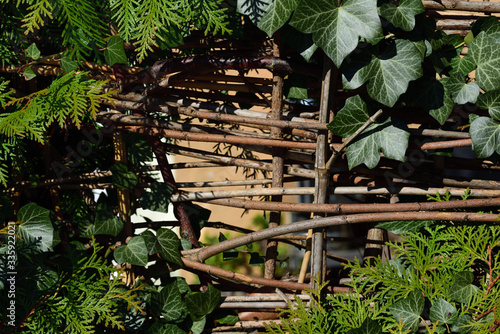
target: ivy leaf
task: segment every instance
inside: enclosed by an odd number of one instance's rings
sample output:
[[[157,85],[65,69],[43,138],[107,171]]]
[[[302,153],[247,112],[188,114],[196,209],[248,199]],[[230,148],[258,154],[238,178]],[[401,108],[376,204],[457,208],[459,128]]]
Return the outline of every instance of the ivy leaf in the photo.
[[[205,327],[206,323],[206,317],[204,316],[200,318],[193,321],[193,323],[191,327],[191,332],[192,330],[193,334],[201,334],[203,331]]]
[[[457,56],[451,60],[450,64],[452,68],[449,73],[452,75],[454,74],[458,74],[464,76],[468,75],[468,74],[474,70],[475,70],[476,66],[475,64],[469,55],[464,56],[462,57],[459,55]]]
[[[187,332],[177,326],[178,325],[172,324],[167,324],[169,323],[163,324],[159,322],[156,322],[150,327],[146,333],[149,334],[187,334]]]
[[[320,0],[312,2],[301,1],[291,19],[290,25],[305,33],[312,33],[315,44],[322,48],[325,52],[332,60],[337,67],[339,67],[347,55],[351,53],[356,47],[360,37],[368,39],[378,37],[382,35],[381,23],[377,11],[377,0],[347,0],[342,2],[341,6],[337,7],[337,2],[328,0]]]
[[[348,146],[346,151],[348,162],[349,170],[363,163],[369,168],[374,168],[378,163],[380,159],[380,152],[382,151],[386,158],[404,161],[406,150],[408,146],[409,134],[406,130],[406,124],[397,120],[393,121],[390,117],[382,123],[372,124],[352,143]]]
[[[23,72],[24,79],[28,81],[36,77],[36,75],[31,67],[26,67]]]
[[[22,222],[17,228],[17,232],[22,239],[26,242],[28,242],[41,251],[45,252],[51,250],[53,245],[54,231],[49,215],[50,211],[37,205],[34,203],[30,203],[20,208],[18,214],[18,220]]]
[[[65,73],[69,73],[78,69],[78,65],[77,62],[68,57],[62,57],[60,61],[60,65],[62,69]]]
[[[478,85],[474,82],[465,83],[465,78],[461,75],[453,75],[448,78],[444,78],[440,80],[446,87],[452,96],[454,100],[454,102],[458,104],[475,103],[480,93],[480,89]]]
[[[156,233],[157,242],[156,246],[160,254],[163,258],[169,262],[177,264],[181,266],[183,265],[181,258],[179,249],[180,245],[179,239],[175,233],[171,230],[166,228],[160,228]]]
[[[485,17],[479,17],[475,22],[471,28],[471,31],[475,37],[476,36],[480,34],[480,32],[486,32],[484,33],[492,34],[499,33],[500,31],[500,22],[499,22],[497,17],[493,16],[489,16]]]
[[[344,76],[344,87],[347,89],[356,89],[364,83],[368,81],[367,88],[369,95],[379,102],[391,107],[396,103],[402,93],[406,92],[410,81],[417,79],[422,75],[421,63],[422,59],[421,54],[415,44],[407,40],[397,40],[385,43],[372,52],[372,58],[369,64],[358,71],[352,77]]]
[[[238,257],[239,253],[236,249],[230,249],[232,250],[224,251],[223,254],[223,261],[231,260]],[[227,240],[227,239],[223,233],[221,232],[220,231],[219,238],[219,242],[222,242]]]
[[[179,322],[185,319],[188,313],[188,310],[180,292],[177,285],[177,281],[172,281],[172,282],[163,287],[158,293],[152,294],[151,299],[151,308],[154,313],[159,316],[161,315],[166,321],[171,322]]]
[[[294,49],[308,62],[317,49],[317,45],[313,41],[312,34],[306,34],[301,32],[287,24],[281,30],[281,37],[283,42],[287,44]]]
[[[382,334],[383,332],[382,328],[378,322],[368,317],[367,317],[359,328],[349,330],[346,334]]]
[[[26,49],[26,53],[27,57],[32,58],[30,59],[36,60],[40,58],[41,53],[39,49],[37,47],[35,43],[33,43]]]
[[[400,28],[406,31],[411,31],[415,26],[415,15],[419,14],[424,12],[424,7],[421,0],[401,0],[397,6],[392,3],[385,3],[379,8],[381,16],[385,18],[389,21],[396,27]]]
[[[140,234],[144,239],[146,248],[148,251],[148,255],[152,255],[159,252],[157,248],[157,246],[156,237],[152,231],[148,229]]]
[[[108,39],[107,47],[104,51],[105,60],[109,66],[113,66],[115,64],[127,64],[127,57],[125,53],[124,44],[123,39],[118,36],[113,36]]]
[[[265,262],[265,258],[258,253],[256,252],[252,252],[250,253],[251,257],[249,263],[250,266],[263,266]]]
[[[389,222],[383,222],[376,225],[377,229],[378,228],[384,229],[392,233],[397,235],[401,235],[405,233],[410,232],[418,231],[425,227],[433,225],[435,221],[391,221]]]
[[[403,328],[405,330],[409,329],[412,331],[416,331],[418,327],[419,318],[423,311],[424,307],[424,298],[419,290],[415,290],[410,292],[408,296],[389,307],[390,311],[398,323],[400,319],[404,324],[405,324]]]
[[[116,187],[124,189],[133,190],[138,182],[138,178],[136,174],[128,170],[127,166],[123,163],[120,162],[110,167],[110,171],[112,172],[112,182]]]
[[[212,285],[209,285],[207,290],[203,293],[199,292],[191,293],[186,296],[186,304],[189,312],[196,316],[201,317],[212,313],[217,306],[220,302],[221,292]]]
[[[476,73],[476,80],[480,87],[486,91],[500,89],[500,45],[499,40],[490,36],[485,32],[481,32],[472,42],[469,49],[469,54],[471,58],[477,66]]]
[[[97,235],[111,235],[116,237],[121,231],[123,228],[124,224],[122,219],[113,213],[113,211],[108,206],[103,204],[99,204],[97,208],[94,227],[92,234]]]
[[[490,91],[480,95],[478,98],[477,103],[478,107],[483,109],[487,109],[491,117],[496,120],[500,120],[500,90],[493,90],[495,91]]]
[[[466,304],[470,302],[471,298],[479,291],[478,287],[472,284],[474,277],[474,273],[466,271],[464,272],[460,272],[455,274],[454,280],[449,292],[449,298],[454,301]]]
[[[173,188],[165,183],[156,182],[151,186],[151,190],[143,193],[139,199],[139,202],[142,208],[145,209],[166,213],[168,212],[168,207],[171,202],[171,196],[173,192]]]
[[[239,317],[237,315],[227,314],[221,318],[217,318],[216,320],[219,324],[226,325],[234,325],[239,321]]]
[[[433,323],[439,320],[439,324],[451,324],[458,318],[458,313],[455,307],[443,298],[439,298],[433,302],[430,311],[430,319]]]
[[[367,105],[365,101],[358,95],[347,98],[344,107],[339,111],[332,122],[327,126],[329,130],[335,134],[344,138],[348,137],[361,127],[370,117]]]
[[[453,323],[453,325],[451,329],[453,333],[464,334],[470,334],[474,328],[470,326],[473,321],[473,319],[470,315],[466,314],[459,316],[457,320]]]
[[[486,117],[478,117],[471,123],[469,132],[472,142],[472,148],[476,154],[478,158],[485,158],[491,156],[495,152],[500,153],[500,124],[494,120],[490,118]]]
[[[142,266],[146,266],[148,262],[148,253],[145,242],[144,237],[140,236],[133,236],[129,241],[127,245],[121,245],[117,247],[114,251],[114,256],[115,260],[119,263],[128,263],[134,265]]]
[[[242,13],[250,16],[250,17],[255,24],[270,37],[287,22],[291,14],[299,6],[299,0],[259,0],[255,1],[247,0],[238,0],[237,8]]]
[[[454,102],[446,86],[440,81],[431,80],[429,77],[423,77],[410,84],[409,91],[414,104],[424,109],[442,125],[443,125],[450,115],[453,110]]]

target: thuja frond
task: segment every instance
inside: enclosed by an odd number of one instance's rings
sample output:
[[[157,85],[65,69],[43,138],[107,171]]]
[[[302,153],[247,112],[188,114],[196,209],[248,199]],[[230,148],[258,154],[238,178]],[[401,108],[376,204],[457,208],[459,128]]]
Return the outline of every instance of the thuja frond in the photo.
[[[159,47],[156,38],[158,38],[163,41],[169,38],[169,29],[179,27],[183,20],[179,15],[178,9],[180,4],[179,1],[165,0],[149,0],[145,1],[142,1],[136,12],[137,18],[137,25],[133,32],[134,42],[137,46],[137,56],[139,61],[141,61],[146,57],[148,52],[153,50],[152,46]]]
[[[112,19],[117,23],[119,31],[121,36],[125,42],[130,42],[133,36],[133,32],[136,27],[137,23],[137,10],[139,6],[139,2],[136,0],[111,0],[110,3],[111,12],[114,13]]]
[[[229,23],[227,12],[227,8],[222,6],[222,0],[182,0],[185,14],[184,16],[191,19],[197,29],[204,29],[205,34],[210,32],[214,34],[218,33],[219,31],[223,33],[231,33],[231,30],[227,27]]]
[[[5,106],[17,106],[19,109],[9,113],[0,114],[0,133],[9,137],[18,136],[25,137],[40,142],[44,142],[44,136],[45,128],[53,123],[57,123],[60,127],[64,127],[67,121],[71,121],[79,128],[85,118],[91,119],[95,118],[101,100],[111,98],[112,92],[103,92],[103,88],[106,82],[86,78],[86,72],[77,73],[71,72],[54,81],[48,88],[34,93],[26,97],[11,99]]]
[[[27,9],[28,13],[26,15],[22,20],[23,24],[22,27],[25,31],[25,34],[32,33],[36,30],[40,29],[44,25],[46,18],[53,19],[52,13],[54,9],[50,1],[48,0],[39,0]]]

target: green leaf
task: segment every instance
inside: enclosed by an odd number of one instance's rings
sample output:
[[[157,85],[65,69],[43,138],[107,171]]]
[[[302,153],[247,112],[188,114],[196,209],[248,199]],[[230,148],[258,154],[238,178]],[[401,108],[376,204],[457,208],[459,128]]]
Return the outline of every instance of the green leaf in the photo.
[[[115,214],[113,213],[112,209],[107,206],[103,204],[99,204],[97,208],[96,213],[94,229],[92,234],[97,235],[111,235],[116,237],[121,231],[124,225],[123,220]]]
[[[31,58],[31,59],[35,60],[39,59],[41,54],[35,43],[33,43],[26,49],[26,53],[27,57]]]
[[[472,32],[474,36],[476,36],[480,34],[480,32],[484,32],[490,34],[494,34],[500,32],[500,22],[499,22],[497,17],[493,16],[488,16],[484,17],[479,17],[475,22],[471,28],[471,32]]]
[[[381,16],[385,18],[389,21],[396,27],[400,28],[406,31],[411,31],[415,26],[415,15],[419,14],[424,12],[424,7],[421,0],[401,0],[397,6],[393,3],[385,3],[381,5],[379,9]]]
[[[171,186],[164,183],[156,182],[151,187],[151,191],[144,191],[144,192],[139,199],[139,203],[143,209],[167,213],[168,211],[168,207],[171,202],[171,196],[173,192],[173,188]]]
[[[172,322],[179,322],[185,319],[188,313],[188,310],[180,292],[177,285],[177,281],[173,281],[162,288],[158,293],[152,294],[151,299],[151,308],[154,313],[159,316],[163,317],[165,321]]]
[[[252,252],[250,253],[251,257],[249,263],[250,266],[263,266],[265,262],[265,258],[258,253],[256,252]]]
[[[433,225],[435,221],[391,221],[389,222],[383,222],[376,225],[377,229],[378,228],[384,229],[392,233],[397,235],[401,235],[408,232],[420,231],[422,228]]]
[[[157,248],[156,237],[154,233],[152,231],[148,229],[140,234],[144,239],[146,248],[148,251],[148,255],[152,255],[159,252]]]
[[[419,318],[423,311],[424,307],[424,298],[421,291],[414,290],[405,298],[397,302],[391,306],[389,306],[389,309],[396,321],[401,320],[405,324],[403,329],[409,329],[414,332],[418,328]]]
[[[457,74],[464,76],[468,75],[468,74],[474,70],[475,70],[476,66],[475,64],[469,55],[463,56],[463,57],[459,55],[460,56],[457,56],[451,60],[450,65],[453,68],[449,71],[450,75]]]
[[[361,67],[366,61],[363,52],[360,53],[361,60],[354,59],[350,61],[356,64],[356,68],[361,68],[355,72],[346,75],[345,70],[343,81],[345,89],[355,89],[361,86],[363,83],[368,82],[367,87],[368,92],[371,97],[379,102],[391,107],[396,103],[402,93],[406,92],[410,81],[417,79],[422,75],[421,54],[415,44],[407,40],[388,41],[377,48],[371,48],[371,61],[367,66]],[[346,68],[350,65],[346,63]]]
[[[160,228],[156,233],[157,242],[156,246],[160,254],[163,258],[169,262],[177,264],[181,266],[183,265],[179,249],[180,245],[180,241],[176,234],[172,230],[165,228]]]
[[[68,57],[62,57],[60,61],[60,65],[63,70],[65,73],[69,73],[78,69],[78,65],[77,62]]]
[[[281,30],[281,35],[282,41],[294,49],[307,61],[309,61],[317,49],[317,45],[313,41],[312,34],[307,34],[303,33],[287,24]]]
[[[290,24],[297,29],[305,33],[312,33],[315,44],[322,48],[326,54],[330,57],[338,68],[349,53],[350,54],[356,47],[360,37],[368,39],[378,37],[382,35],[381,23],[377,11],[377,0],[344,0],[339,8],[336,1],[324,0],[319,0],[312,2],[302,1],[299,5],[292,17]]]
[[[112,172],[112,182],[116,187],[130,190],[134,190],[138,182],[138,178],[136,174],[132,172],[128,171],[127,166],[123,163],[120,162],[110,167],[110,171]]]
[[[201,334],[203,331],[205,327],[206,323],[206,317],[204,316],[200,318],[193,321],[193,325],[191,326],[191,330],[193,333],[194,334]]]
[[[344,107],[340,110],[339,110],[334,119],[327,127],[332,132],[336,135],[346,138],[353,134],[357,130],[370,118],[366,102],[358,95],[347,98]]]
[[[234,325],[239,321],[239,317],[237,315],[233,315],[229,314],[221,318],[216,318],[217,322],[223,325]]]
[[[490,156],[495,152],[500,153],[500,124],[492,119],[487,117],[478,117],[471,123],[469,132],[472,142],[472,148],[476,154],[478,158],[486,158]]]
[[[454,102],[446,86],[445,87],[441,81],[442,80],[436,81],[426,76],[419,79],[411,83],[409,90],[408,90],[411,96],[412,101],[415,105],[424,109],[442,125],[443,125],[450,115],[453,110]]]
[[[114,251],[114,256],[115,260],[119,263],[128,263],[134,265],[142,266],[146,266],[148,262],[148,252],[144,238],[145,237],[139,236],[133,236],[129,241],[127,245],[121,245],[117,247]]]
[[[359,328],[349,330],[346,334],[382,334],[383,332],[382,328],[378,322],[368,317],[367,317]]]
[[[500,45],[499,40],[492,37],[483,32],[481,32],[472,42],[469,49],[469,54],[471,58],[477,66],[476,73],[476,79],[479,86],[486,91],[500,89]]]
[[[471,298],[479,291],[479,288],[471,283],[473,282],[474,278],[474,274],[469,271],[465,271],[456,273],[454,279],[453,283],[449,291],[449,298],[454,301],[466,304],[470,302]]]
[[[54,229],[49,216],[50,211],[33,203],[29,203],[21,208],[18,213],[18,220],[22,222],[17,229],[17,233],[24,241],[29,243],[41,251],[49,251],[52,249],[54,233]]]
[[[433,301],[432,305],[430,309],[430,319],[433,323],[439,320],[439,324],[451,324],[458,318],[458,313],[455,307],[443,298],[436,299],[438,300]]]
[[[105,59],[109,66],[113,66],[115,64],[127,64],[127,58],[124,47],[124,43],[121,37],[117,36],[113,36],[108,40],[107,47],[104,52]]]
[[[473,318],[469,315],[468,314],[464,314],[464,315],[459,316],[457,320],[453,323],[453,325],[451,329],[453,333],[464,334],[470,334],[474,328],[471,324],[473,322]]]
[[[223,254],[223,261],[231,260],[238,257],[239,253],[236,249],[230,249],[232,250],[224,251]],[[227,239],[221,231],[219,234],[219,242],[222,242],[227,240]]]
[[[147,333],[150,334],[187,334],[187,332],[177,326],[178,325],[172,324],[163,324],[159,322],[155,322],[148,330]]]
[[[465,78],[461,75],[452,75],[451,77],[440,80],[446,87],[452,96],[454,100],[454,102],[458,104],[475,103],[480,93],[480,89],[478,85],[474,82],[465,83]]]
[[[249,15],[253,22],[270,37],[287,22],[293,12],[299,4],[299,0],[262,0],[258,1],[238,0],[237,8],[242,14]]]
[[[28,81],[36,77],[36,75],[31,67],[26,67],[23,72],[24,79]]]
[[[221,292],[212,285],[209,285],[205,293],[197,292],[186,295],[186,304],[189,311],[192,314],[199,317],[207,315],[213,312],[214,310],[220,302]]]
[[[500,122],[500,90],[493,90],[495,91],[490,91],[480,95],[477,101],[477,106],[483,109],[487,109],[491,117],[496,120]]]
[[[386,158],[404,161],[406,150],[408,146],[409,134],[406,130],[406,124],[395,120],[394,121],[389,117],[385,122],[372,124],[352,143],[348,146],[346,151],[348,162],[349,170],[363,163],[369,168],[374,168],[378,163],[380,159],[380,152],[382,151]]]

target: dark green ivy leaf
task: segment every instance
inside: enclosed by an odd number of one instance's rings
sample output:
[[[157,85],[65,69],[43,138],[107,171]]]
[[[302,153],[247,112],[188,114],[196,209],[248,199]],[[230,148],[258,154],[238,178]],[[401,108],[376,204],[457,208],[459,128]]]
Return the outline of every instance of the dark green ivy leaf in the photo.
[[[463,57],[459,55],[457,56],[451,60],[450,65],[452,68],[449,73],[452,75],[456,74],[464,76],[468,75],[468,74],[474,70],[475,70],[476,66],[475,64],[469,55],[463,56]]]
[[[37,205],[34,203],[30,203],[19,209],[18,216],[18,220],[22,222],[17,229],[17,234],[26,242],[28,242],[41,251],[47,251],[51,250],[53,243],[54,230],[49,216],[50,211]]]
[[[449,118],[454,106],[454,102],[446,86],[442,84],[441,80],[438,81],[432,80],[428,77],[423,77],[410,84],[409,92],[411,97],[411,100],[415,105],[424,109],[442,125]]]
[[[156,237],[152,231],[148,229],[140,234],[144,239],[146,248],[148,251],[148,255],[152,255],[159,252],[157,248],[156,239]]]
[[[263,266],[265,262],[265,258],[258,253],[256,252],[252,252],[250,253],[251,257],[249,263],[250,266]]]
[[[402,328],[406,330],[409,329],[412,331],[417,331],[420,315],[422,314],[424,307],[424,298],[421,291],[414,290],[405,298],[397,302],[388,308],[397,322],[401,321],[406,325]]]
[[[188,313],[188,310],[180,292],[177,285],[177,281],[173,281],[162,288],[158,293],[152,294],[151,299],[151,308],[154,313],[159,316],[161,315],[166,321],[171,322],[179,322],[185,319]]]
[[[236,249],[230,249],[232,250],[224,251],[223,254],[223,261],[231,260],[238,257],[239,253]],[[227,240],[227,239],[222,232],[220,232],[219,237],[219,242],[222,242]]]
[[[452,286],[450,287],[449,294],[450,299],[454,301],[466,304],[470,302],[471,298],[479,291],[479,288],[471,283],[473,282],[474,278],[474,274],[468,270],[463,272],[459,272],[455,274],[454,280]]]
[[[138,178],[136,174],[128,170],[127,166],[123,163],[119,162],[109,168],[112,173],[112,182],[116,187],[124,189],[134,190],[138,182]]]
[[[114,251],[114,256],[115,260],[119,263],[128,263],[134,265],[142,266],[146,266],[148,262],[148,252],[144,238],[145,237],[139,236],[133,236],[129,241],[127,245],[121,245],[117,247]]]
[[[173,188],[165,183],[156,182],[152,184],[150,191],[145,191],[138,200],[142,208],[145,209],[166,213],[168,212],[168,207],[171,202],[171,196],[173,192]]]
[[[480,93],[480,89],[478,85],[474,82],[465,83],[465,77],[459,74],[455,74],[448,78],[444,78],[440,80],[450,93],[453,98],[454,102],[458,104],[475,103]]]
[[[453,324],[452,328],[451,328],[453,333],[464,334],[470,334],[474,328],[474,327],[469,325],[473,322],[473,318],[469,315],[465,314],[458,317],[458,318]]]
[[[382,4],[379,8],[380,15],[385,18],[389,21],[396,27],[400,28],[406,31],[411,31],[415,26],[415,15],[419,14],[424,12],[424,8],[423,4],[421,0],[400,0],[398,6],[391,2]]]
[[[378,37],[382,35],[381,23],[378,16],[376,0],[345,0],[339,7],[336,1],[324,0],[318,0],[313,2],[301,1],[292,17],[290,24],[297,29],[305,33],[312,33],[315,44],[322,48],[326,54],[330,57],[336,66],[339,67],[348,54],[349,54],[357,47],[360,36],[368,39]]]
[[[212,285],[209,285],[205,293],[197,292],[191,293],[186,296],[186,304],[189,311],[192,314],[199,317],[207,315],[213,312],[216,307],[220,302],[221,292]]]
[[[115,64],[127,64],[127,58],[125,53],[124,44],[122,38],[118,36],[113,36],[108,39],[107,47],[104,51],[105,60],[109,66],[113,66]]]
[[[379,48],[372,48],[372,55],[370,63],[366,66],[358,70],[352,77],[344,75],[343,81],[345,89],[355,89],[361,86],[363,83],[368,82],[367,89],[370,96],[379,102],[390,107],[394,105],[402,94],[406,92],[410,81],[417,79],[422,75],[422,70],[421,66],[422,56],[415,44],[407,40],[396,40],[384,44]],[[363,58],[367,55],[361,55]]]
[[[377,229],[378,228],[384,229],[392,233],[397,235],[401,235],[408,232],[418,231],[425,227],[433,225],[435,221],[391,221],[389,222],[383,222],[376,225]]]
[[[243,14],[248,15],[255,24],[270,37],[287,22],[293,12],[297,7],[299,3],[299,0],[259,0],[255,1],[249,0],[238,0],[237,5],[238,10]]]
[[[383,152],[384,156],[390,159],[404,161],[406,150],[408,146],[409,134],[406,130],[406,124],[389,118],[383,122],[371,124],[355,141],[348,146],[346,152],[349,170],[363,163],[369,168],[374,168],[378,163],[380,159],[380,152]]]
[[[478,158],[486,158],[491,156],[495,152],[500,153],[500,124],[494,120],[490,118],[486,117],[477,117],[471,124],[469,132],[472,142],[472,148],[476,154]]]
[[[485,32],[481,32],[472,42],[469,49],[469,54],[471,58],[477,66],[476,73],[476,79],[479,86],[486,91],[492,91],[490,90],[500,89],[500,39],[497,39],[489,35]]]
[[[106,205],[101,203],[97,206],[94,228],[91,234],[98,235],[109,235],[116,236],[120,233],[123,228],[124,224],[122,219],[112,212],[114,211]]]
[[[438,321],[438,324],[451,324],[458,318],[458,313],[455,307],[443,298],[438,299],[433,301],[430,310],[430,320],[434,323]]]
[[[349,330],[346,334],[382,334],[383,332],[382,328],[378,322],[368,317],[367,317],[359,328]]]
[[[156,231],[156,235],[157,241],[156,248],[159,252],[162,257],[169,262],[177,264],[181,266],[183,265],[179,249],[180,245],[180,241],[176,234],[171,230],[166,228],[162,228]]]
[[[159,322],[156,322],[148,329],[147,334],[187,334],[187,332],[177,326],[178,325],[172,324],[167,324],[169,323],[163,324]]]
[[[495,91],[490,91],[480,95],[478,98],[477,103],[478,107],[483,109],[487,109],[491,117],[496,120],[500,121],[500,90],[493,90]]]
[[[328,126],[328,129],[336,135],[340,136],[344,138],[348,137],[361,127],[370,117],[367,105],[365,101],[358,95],[347,98],[344,107],[340,110],[339,110],[334,119]]]
[[[69,73],[78,69],[78,65],[77,62],[68,57],[62,57],[60,61],[60,65],[63,70],[65,73]]]
[[[308,62],[317,49],[317,45],[313,41],[312,34],[306,34],[301,32],[287,24],[280,31],[283,42],[287,44],[295,50]]]

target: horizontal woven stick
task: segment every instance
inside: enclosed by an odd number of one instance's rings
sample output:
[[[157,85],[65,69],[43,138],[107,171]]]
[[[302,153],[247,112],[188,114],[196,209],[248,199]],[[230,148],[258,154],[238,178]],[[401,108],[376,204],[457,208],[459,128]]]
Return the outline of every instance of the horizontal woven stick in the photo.
[[[454,1],[444,0],[439,2],[435,1],[422,1],[425,9],[447,10],[464,11],[477,12],[500,13],[500,3],[496,2],[466,1]]]

